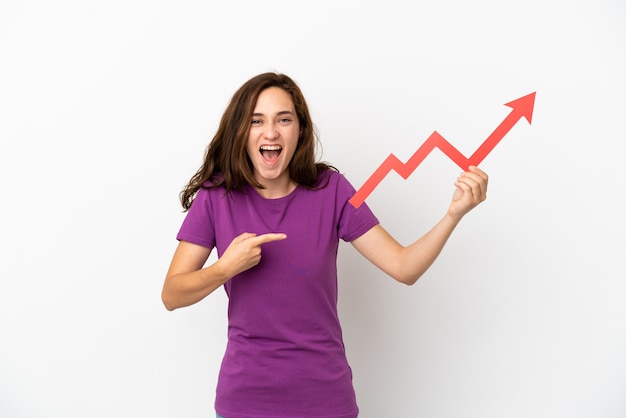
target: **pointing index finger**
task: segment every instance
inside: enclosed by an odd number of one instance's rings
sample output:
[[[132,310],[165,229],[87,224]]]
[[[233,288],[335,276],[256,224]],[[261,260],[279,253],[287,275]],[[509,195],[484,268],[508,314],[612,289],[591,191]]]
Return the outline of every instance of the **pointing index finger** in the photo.
[[[251,239],[255,240],[259,245],[262,244],[274,241],[282,240],[287,238],[287,235],[283,233],[265,233],[267,234],[262,234],[252,238]]]

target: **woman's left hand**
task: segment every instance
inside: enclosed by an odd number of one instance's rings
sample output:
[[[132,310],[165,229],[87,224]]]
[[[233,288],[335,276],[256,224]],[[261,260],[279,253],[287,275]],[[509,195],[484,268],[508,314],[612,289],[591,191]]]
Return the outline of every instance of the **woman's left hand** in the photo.
[[[486,199],[487,195],[488,175],[478,167],[470,166],[468,171],[461,174],[455,183],[456,188],[450,205],[448,209],[448,214],[454,218],[460,219],[471,210]]]

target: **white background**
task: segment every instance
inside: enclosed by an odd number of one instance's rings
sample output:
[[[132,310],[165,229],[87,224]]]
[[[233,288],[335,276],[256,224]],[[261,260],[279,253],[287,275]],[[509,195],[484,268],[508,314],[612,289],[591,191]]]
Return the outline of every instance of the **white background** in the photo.
[[[307,98],[324,147],[321,157],[337,166],[358,189],[390,152],[405,161],[435,129],[468,156],[511,111],[504,103],[537,91],[532,125],[522,119],[480,165],[490,174],[489,199],[464,220],[433,267],[413,288],[394,283],[343,243],[340,258],[340,311],[362,417],[625,417],[626,413],[626,303],[624,161],[626,154],[626,6],[620,1],[366,1],[277,2],[273,1],[1,1],[0,6],[0,137],[1,227],[0,334],[0,417],[212,417],[214,389],[226,335],[226,296],[220,290],[196,305],[170,313],[161,306],[160,291],[183,216],[177,194],[197,168],[229,98],[245,80],[263,71],[281,71],[296,79]],[[445,213],[459,168],[436,149],[407,181],[391,173],[367,200],[386,228],[406,245],[422,235]]]

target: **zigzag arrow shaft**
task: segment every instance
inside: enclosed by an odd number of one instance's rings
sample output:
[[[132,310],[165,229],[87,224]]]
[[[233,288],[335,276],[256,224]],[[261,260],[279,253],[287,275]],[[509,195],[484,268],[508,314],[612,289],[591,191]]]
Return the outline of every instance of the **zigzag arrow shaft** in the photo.
[[[468,170],[471,165],[478,165],[493,149],[521,118],[525,117],[530,125],[534,108],[535,92],[505,104],[513,109],[510,113],[471,156],[467,158],[435,130],[429,137],[416,151],[406,163],[402,163],[394,154],[390,154],[378,168],[352,197],[349,202],[357,209],[387,175],[393,169],[406,180],[434,148],[438,148],[464,170]]]

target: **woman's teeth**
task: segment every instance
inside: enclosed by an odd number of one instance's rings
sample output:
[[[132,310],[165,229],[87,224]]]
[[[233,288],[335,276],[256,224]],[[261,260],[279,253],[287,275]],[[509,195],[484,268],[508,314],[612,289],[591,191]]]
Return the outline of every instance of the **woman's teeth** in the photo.
[[[282,147],[278,145],[265,145],[260,147],[260,152],[263,158],[268,161],[272,162],[276,160],[280,154],[282,150]]]

